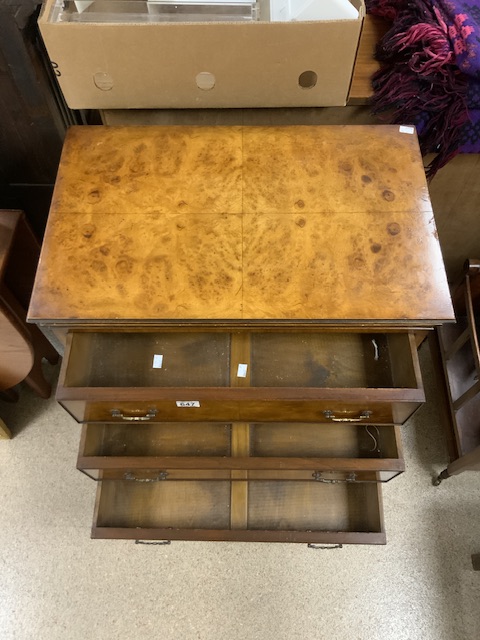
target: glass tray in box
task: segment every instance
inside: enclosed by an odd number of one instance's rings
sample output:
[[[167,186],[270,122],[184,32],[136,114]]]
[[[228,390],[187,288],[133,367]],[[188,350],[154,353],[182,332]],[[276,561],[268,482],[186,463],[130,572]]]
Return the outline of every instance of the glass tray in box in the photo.
[[[49,22],[104,23],[140,23],[171,22],[246,21],[259,20],[257,0],[115,0],[56,0],[49,17]]]

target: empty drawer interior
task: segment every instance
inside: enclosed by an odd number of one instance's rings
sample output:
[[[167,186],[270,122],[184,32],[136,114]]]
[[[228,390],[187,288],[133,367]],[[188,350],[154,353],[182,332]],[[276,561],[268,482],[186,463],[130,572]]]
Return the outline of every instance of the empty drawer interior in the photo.
[[[420,388],[421,384],[417,355],[413,337],[406,333],[377,334],[328,332],[294,333],[273,332],[264,332],[227,334],[219,332],[191,333],[120,332],[116,333],[75,332],[70,335],[63,377],[63,387],[226,387],[230,386],[318,388]]]
[[[93,457],[138,456],[212,456],[221,457],[231,455],[231,425],[218,423],[149,423],[132,426],[123,424],[89,424],[84,426],[84,434],[79,455]]]
[[[128,456],[212,456],[216,457],[237,456],[297,458],[398,458],[401,454],[397,431],[394,426],[382,426],[338,424],[333,427],[329,424],[301,423],[261,423],[249,424],[199,423],[149,423],[132,426],[121,424],[89,424],[85,426],[80,452],[80,456],[97,457]]]
[[[167,528],[245,530],[355,532],[382,532],[382,516],[377,484],[348,484],[326,485],[317,482],[258,481],[168,481],[150,484],[134,483],[114,480],[100,482],[95,527],[108,528],[163,529]]]
[[[408,334],[384,334],[338,333],[331,333],[287,334],[265,333],[252,335],[252,365],[251,382],[252,386],[349,388],[353,387],[366,388],[416,388],[418,383]]]
[[[261,423],[252,425],[250,435],[250,455],[262,457],[262,456],[336,458],[397,458],[401,455],[397,434],[394,426],[386,426],[378,428],[370,425],[359,425],[337,424],[332,428],[332,424],[288,423]]]
[[[70,352],[66,369],[64,387],[106,387],[225,386],[229,384],[230,374],[230,335],[223,333],[158,333],[142,332],[109,333],[80,332],[71,334]]]

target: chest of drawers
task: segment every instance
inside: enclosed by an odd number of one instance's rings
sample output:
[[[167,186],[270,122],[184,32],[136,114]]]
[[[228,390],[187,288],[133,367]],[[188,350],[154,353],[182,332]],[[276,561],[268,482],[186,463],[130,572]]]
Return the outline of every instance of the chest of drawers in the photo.
[[[92,537],[116,538],[279,541],[322,543],[385,543],[380,486],[404,470],[399,428],[425,399],[416,348],[430,328],[454,318],[416,137],[412,129],[392,126],[331,127],[73,127],[66,138],[29,315],[65,351],[56,398],[75,419],[84,424],[77,467],[99,482]]]

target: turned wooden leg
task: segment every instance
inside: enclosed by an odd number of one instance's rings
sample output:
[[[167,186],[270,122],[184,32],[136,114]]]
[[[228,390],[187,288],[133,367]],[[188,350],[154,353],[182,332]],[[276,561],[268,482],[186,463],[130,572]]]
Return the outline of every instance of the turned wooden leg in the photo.
[[[476,571],[480,571],[480,553],[478,554],[472,554],[471,558],[472,562],[473,569]]]
[[[49,398],[51,394],[51,386],[44,378],[42,367],[42,359],[46,358],[50,364],[57,364],[59,356],[55,349],[36,326],[30,327],[31,339],[34,355],[34,363],[30,372],[24,381],[42,398]]]
[[[59,359],[59,355],[55,349],[41,331],[35,325],[31,325],[30,328],[31,339],[34,350],[36,356],[47,359],[48,362],[53,365],[57,363]]]

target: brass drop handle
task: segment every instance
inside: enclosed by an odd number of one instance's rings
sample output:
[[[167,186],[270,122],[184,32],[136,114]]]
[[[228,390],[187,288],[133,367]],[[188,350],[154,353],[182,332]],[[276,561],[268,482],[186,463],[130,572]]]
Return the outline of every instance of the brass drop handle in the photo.
[[[147,482],[145,483],[158,482],[164,480],[168,477],[168,472],[164,471],[160,471],[156,477],[152,478],[145,478],[137,477],[134,473],[130,472],[125,472],[123,478],[126,480],[138,482]]]
[[[308,548],[315,549],[331,550],[332,549],[342,549],[344,545],[340,544],[337,544],[329,546],[324,545],[320,545],[313,543],[308,543],[307,546]]]
[[[360,422],[371,417],[373,411],[366,410],[362,411],[358,417],[354,418],[346,418],[348,417],[342,418],[336,417],[333,411],[330,410],[326,410],[322,412],[325,417],[333,422]]]
[[[312,472],[312,476],[315,481],[327,484],[353,483],[356,482],[356,473],[352,472],[348,474],[345,478],[335,479],[327,478],[323,477],[322,472],[318,471]]]
[[[112,409],[110,413],[113,418],[120,418],[125,421],[131,421],[135,422],[148,421],[155,417],[158,413],[157,409],[149,409],[147,413],[143,416],[129,416],[124,414],[121,410],[117,409]]]

